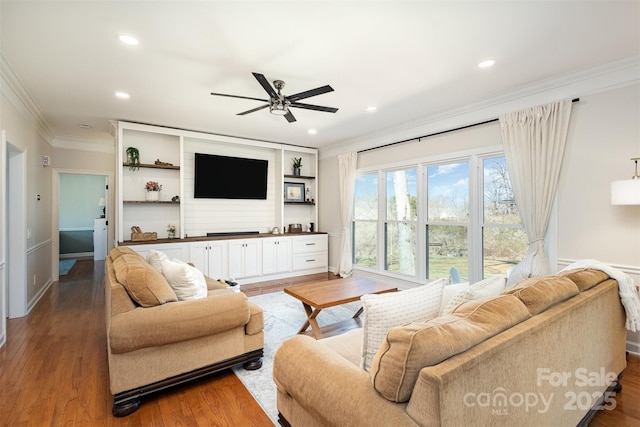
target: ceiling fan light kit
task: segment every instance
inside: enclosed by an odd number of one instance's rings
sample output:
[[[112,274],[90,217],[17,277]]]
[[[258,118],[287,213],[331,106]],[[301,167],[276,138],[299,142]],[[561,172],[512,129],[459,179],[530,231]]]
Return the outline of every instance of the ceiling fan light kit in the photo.
[[[290,107],[333,113],[337,112],[339,108],[321,106],[297,102],[297,101],[333,91],[332,87],[327,85],[314,89],[288,96],[282,95],[281,90],[285,87],[285,82],[281,80],[273,80],[273,87],[262,74],[253,72],[253,75],[269,96],[269,99],[264,99],[242,96],[217,93],[212,92],[211,95],[254,100],[267,102],[267,104],[236,114],[239,115],[244,115],[264,109],[268,107],[271,114],[284,116],[289,123],[297,121],[290,110]]]

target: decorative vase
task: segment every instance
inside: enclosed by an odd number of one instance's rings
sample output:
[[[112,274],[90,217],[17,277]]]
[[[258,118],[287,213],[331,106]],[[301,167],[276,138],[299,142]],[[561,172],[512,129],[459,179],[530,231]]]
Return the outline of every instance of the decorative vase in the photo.
[[[293,175],[296,176],[300,176],[301,174],[301,168],[293,168]]]
[[[158,201],[159,199],[159,191],[147,191],[145,200],[148,201]]]
[[[175,237],[175,232],[173,232],[169,231],[168,234],[168,239],[174,239]]]

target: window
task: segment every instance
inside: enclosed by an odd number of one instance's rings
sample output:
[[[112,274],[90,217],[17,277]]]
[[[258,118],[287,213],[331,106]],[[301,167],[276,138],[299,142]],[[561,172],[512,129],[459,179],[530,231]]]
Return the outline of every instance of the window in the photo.
[[[374,270],[381,274],[394,275],[421,281],[445,278],[453,282],[473,282],[498,274],[504,274],[526,255],[527,240],[515,202],[504,155],[494,153],[485,155],[474,154],[436,162],[421,163],[361,174],[357,177],[355,189],[353,227],[353,262],[355,267]]]
[[[354,194],[353,233],[353,263],[362,266],[376,268],[377,262],[378,192],[378,176],[376,172],[359,176],[356,179]]]
[[[427,279],[450,278],[452,282],[467,281],[469,276],[468,265],[469,189],[469,162],[464,162],[427,166],[426,171],[427,189],[426,193],[427,207],[426,235],[427,249],[426,265]]]
[[[499,274],[504,274],[524,258],[527,252],[527,238],[515,201],[507,168],[505,157],[483,158],[483,204],[482,227],[483,276],[488,277]]]
[[[384,224],[385,236],[385,270],[411,276],[416,275],[416,253],[417,235],[416,231],[417,221],[417,191],[416,168],[406,169],[386,172],[386,219]]]

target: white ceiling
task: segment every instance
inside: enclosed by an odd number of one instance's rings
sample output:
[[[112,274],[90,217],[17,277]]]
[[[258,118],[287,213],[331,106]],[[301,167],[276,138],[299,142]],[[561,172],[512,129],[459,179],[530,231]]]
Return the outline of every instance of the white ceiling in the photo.
[[[0,1],[0,44],[2,55],[38,107],[56,138],[111,140],[111,120],[125,120],[307,146],[326,147],[385,132],[516,91],[528,85],[640,54],[640,1],[344,1],[230,1]],[[336,90],[302,102],[340,108],[335,114],[292,108],[298,122],[290,124],[283,117],[271,115],[267,109],[243,116],[235,114],[262,105],[256,101],[210,96],[210,91],[265,99],[266,94],[250,72],[264,73],[268,80],[284,79],[287,95],[329,84]],[[119,33],[133,34],[141,40],[138,47],[125,46],[116,39]],[[478,61],[492,57],[497,64],[489,69],[478,69]],[[116,90],[129,92],[131,98],[123,101],[113,96]],[[379,107],[375,114],[364,111],[369,104]],[[81,123],[93,126],[89,130],[78,127]],[[317,129],[317,135],[307,135],[310,128]]]

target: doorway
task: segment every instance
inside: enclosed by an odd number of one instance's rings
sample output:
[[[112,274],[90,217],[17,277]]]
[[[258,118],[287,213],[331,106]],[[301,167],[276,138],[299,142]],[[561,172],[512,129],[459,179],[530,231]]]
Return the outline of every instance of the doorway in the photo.
[[[108,185],[111,178],[111,172],[67,170],[54,169],[53,204],[54,208],[53,221],[53,252],[54,280],[60,280],[61,273],[65,273],[64,268],[73,268],[68,266],[74,264],[72,260],[94,258],[96,254],[103,260],[107,250],[109,230],[108,217],[109,196]]]

